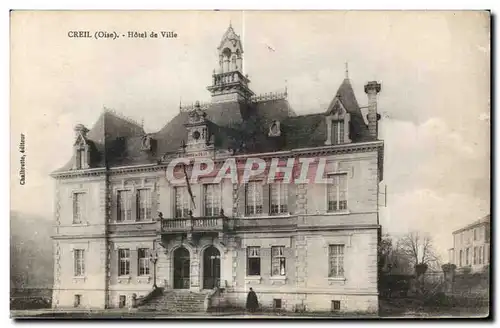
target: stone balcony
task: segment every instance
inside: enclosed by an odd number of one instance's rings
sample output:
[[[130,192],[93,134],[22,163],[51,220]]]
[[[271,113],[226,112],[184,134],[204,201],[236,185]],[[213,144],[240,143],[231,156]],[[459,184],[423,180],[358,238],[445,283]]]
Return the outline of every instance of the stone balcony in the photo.
[[[189,218],[172,218],[162,219],[161,224],[161,233],[181,233],[204,232],[223,232],[229,230],[230,226],[230,219],[225,217],[193,217]]]

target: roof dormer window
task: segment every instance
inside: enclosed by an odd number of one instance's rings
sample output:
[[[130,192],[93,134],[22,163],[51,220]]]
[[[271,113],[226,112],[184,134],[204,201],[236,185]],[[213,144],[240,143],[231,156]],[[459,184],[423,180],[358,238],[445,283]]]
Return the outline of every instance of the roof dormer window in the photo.
[[[274,121],[273,121],[269,129],[268,137],[279,137],[281,134],[280,126],[280,122],[276,120]]]
[[[341,101],[337,98],[333,103],[326,113],[327,136],[327,140],[325,141],[325,145],[335,145],[347,143],[352,142],[349,138],[349,128],[350,114],[346,110]]]
[[[81,124],[77,124],[74,129],[76,138],[74,145],[74,158],[73,169],[85,169],[89,168],[90,160],[90,150],[89,143],[86,137],[88,130],[86,127]]]

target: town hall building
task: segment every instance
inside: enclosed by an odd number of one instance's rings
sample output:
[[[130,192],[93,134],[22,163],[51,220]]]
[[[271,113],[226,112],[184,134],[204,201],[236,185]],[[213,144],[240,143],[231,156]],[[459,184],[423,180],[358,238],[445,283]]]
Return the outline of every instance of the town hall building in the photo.
[[[382,87],[377,81],[365,84],[368,105],[360,106],[347,75],[333,94],[328,108],[318,108],[315,114],[297,115],[287,100],[287,92],[256,95],[251,89],[249,77],[243,71],[243,48],[240,38],[230,25],[218,46],[219,61],[212,75],[212,83],[207,88],[211,95],[210,101],[180,108],[178,114],[160,130],[154,133],[145,133],[142,125],[106,109],[90,129],[81,124],[76,125],[72,157],[65,166],[52,173],[55,183],[54,288],[52,305],[56,308],[94,308],[147,307],[158,310],[209,310],[211,306],[243,308],[250,286],[255,290],[262,308],[292,311],[378,311],[378,286],[377,251],[380,235],[378,200],[380,183],[383,178],[383,141],[378,139],[377,95]],[[219,181],[210,174],[200,177],[198,183],[190,183],[195,158],[209,160],[219,169],[229,158],[239,166],[250,158],[257,158],[266,162],[266,171],[241,184],[238,179],[226,178]],[[272,160],[277,160],[284,171],[291,162],[292,182],[286,183],[278,178],[270,182],[265,175]],[[306,161],[310,170],[323,172],[329,183],[318,183],[313,179],[297,179]],[[171,172],[180,183],[173,184],[167,176],[174,163],[179,163]]]

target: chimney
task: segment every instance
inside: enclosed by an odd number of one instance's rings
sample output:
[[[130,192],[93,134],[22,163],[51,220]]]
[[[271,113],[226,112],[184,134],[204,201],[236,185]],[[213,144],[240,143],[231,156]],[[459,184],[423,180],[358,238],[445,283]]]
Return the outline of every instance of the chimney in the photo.
[[[367,116],[369,132],[370,136],[374,138],[374,139],[378,139],[378,121],[380,117],[377,111],[377,95],[381,90],[381,84],[376,81],[370,81],[365,85],[364,89],[368,96],[368,112]]]

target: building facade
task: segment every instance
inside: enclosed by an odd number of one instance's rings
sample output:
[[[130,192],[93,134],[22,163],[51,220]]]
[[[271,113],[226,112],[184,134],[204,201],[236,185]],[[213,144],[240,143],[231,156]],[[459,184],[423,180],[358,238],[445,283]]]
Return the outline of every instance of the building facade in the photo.
[[[471,270],[471,272],[481,272],[484,268],[490,264],[490,215],[487,216],[453,232],[453,248],[451,248],[449,253],[450,259],[450,263],[455,264],[458,270]]]
[[[380,237],[378,210],[379,185],[383,177],[383,141],[378,139],[377,95],[381,84],[372,81],[366,84],[368,114],[364,118],[347,75],[329,105],[316,114],[297,115],[287,102],[287,92],[255,95],[250,88],[250,79],[243,72],[243,48],[239,37],[230,26],[218,46],[219,62],[212,75],[211,102],[181,107],[178,115],[156,133],[146,134],[141,125],[106,109],[91,130],[80,124],[75,127],[74,154],[69,163],[52,174],[56,184],[54,249],[55,273],[53,307],[112,308],[130,306],[133,298],[147,295],[156,286],[168,290],[188,290],[200,294],[219,286],[226,306],[244,306],[249,286],[256,291],[262,307],[315,311],[378,311],[378,294],[377,249]],[[228,162],[236,164],[237,179],[228,174],[223,180],[208,172],[192,183],[193,173],[206,170],[212,162],[216,169],[225,169]],[[241,183],[242,172],[255,157],[264,163],[264,170],[254,172],[248,182]],[[303,176],[307,170],[326,179],[324,184]],[[286,174],[291,176],[291,182],[285,182]]]

